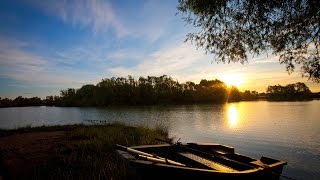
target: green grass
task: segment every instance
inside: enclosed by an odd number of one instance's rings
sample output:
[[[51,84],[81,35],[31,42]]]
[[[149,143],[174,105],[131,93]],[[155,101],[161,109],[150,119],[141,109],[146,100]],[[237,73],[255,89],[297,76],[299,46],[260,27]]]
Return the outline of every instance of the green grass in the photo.
[[[61,171],[61,177],[70,177],[78,179],[80,178],[87,179],[125,179],[130,173],[126,165],[115,152],[115,144],[119,144],[127,146],[147,144],[155,144],[160,143],[154,139],[159,138],[167,139],[168,135],[166,131],[159,129],[154,129],[152,130],[145,127],[130,127],[119,124],[109,124],[111,125],[95,126],[94,128],[80,127],[68,132],[68,137],[70,138],[70,142],[65,147],[61,148],[59,154],[66,170]],[[73,172],[70,174],[64,172]]]
[[[115,180],[120,179],[135,179],[135,173],[128,166],[125,161],[116,154],[115,144],[120,144],[126,146],[149,144],[156,144],[161,143],[155,139],[159,138],[170,141],[167,130],[160,128],[151,129],[142,126],[132,127],[117,123],[112,124],[87,126],[83,125],[61,126],[36,128],[27,129],[31,131],[61,130],[66,129],[66,140],[60,143],[56,149],[54,154],[48,159],[46,164],[34,170],[34,172],[30,173],[30,179],[111,179]]]

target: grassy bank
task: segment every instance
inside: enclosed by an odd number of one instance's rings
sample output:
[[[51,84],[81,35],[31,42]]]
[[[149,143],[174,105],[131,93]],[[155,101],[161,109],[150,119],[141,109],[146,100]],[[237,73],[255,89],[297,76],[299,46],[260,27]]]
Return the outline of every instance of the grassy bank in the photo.
[[[135,173],[129,169],[127,164],[121,159],[117,155],[115,151],[115,144],[119,144],[127,146],[147,144],[155,144],[160,143],[154,139],[159,138],[169,140],[167,131],[160,128],[150,129],[142,126],[132,127],[116,123],[117,124],[112,124],[88,126],[80,125],[63,126],[32,128],[27,128],[11,131],[2,131],[2,136],[26,134],[47,131],[63,131],[64,133],[63,138],[59,140],[51,154],[38,165],[32,167],[29,171],[22,174],[6,174],[11,179],[95,179],[134,179]]]

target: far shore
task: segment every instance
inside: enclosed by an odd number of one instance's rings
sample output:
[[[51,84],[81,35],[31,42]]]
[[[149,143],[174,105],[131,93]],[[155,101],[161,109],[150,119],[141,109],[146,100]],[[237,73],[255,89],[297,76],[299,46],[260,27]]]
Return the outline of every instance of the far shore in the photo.
[[[142,104],[138,105],[122,104],[118,104],[103,106],[82,105],[72,106],[65,106],[49,105],[43,104],[33,105],[13,106],[0,106],[0,108],[22,107],[95,107],[99,108],[104,107],[137,107],[142,106],[140,107],[151,106],[162,106],[181,105],[194,105],[213,104],[223,104],[228,103],[247,102],[261,101],[278,102],[299,102],[316,100],[320,100],[320,93],[317,93],[313,98],[301,99],[268,99],[265,97],[259,97],[255,99],[243,99],[239,101],[225,102],[216,102],[196,103],[189,103],[163,104],[144,105]]]

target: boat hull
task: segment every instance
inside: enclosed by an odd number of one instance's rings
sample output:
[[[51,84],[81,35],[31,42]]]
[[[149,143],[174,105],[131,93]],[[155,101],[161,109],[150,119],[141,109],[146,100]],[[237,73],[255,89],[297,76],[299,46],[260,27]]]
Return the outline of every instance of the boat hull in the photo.
[[[186,164],[188,166],[179,166],[170,164],[153,162],[145,160],[138,159],[133,155],[125,151],[117,150],[118,154],[126,160],[133,169],[137,172],[139,179],[180,179],[184,178],[209,179],[228,179],[232,180],[237,179],[259,179],[278,180],[282,172],[285,162],[263,157],[260,162],[271,162],[266,166],[262,167],[253,163],[248,166],[251,168],[245,167],[248,169],[240,169],[249,161],[253,161],[251,162],[260,161],[245,156],[234,153],[234,149],[233,148],[221,145],[215,145],[206,144],[202,145],[196,144],[187,144],[186,147],[199,150],[201,152],[205,152],[208,154],[212,151],[221,153],[221,157],[211,156],[215,158],[204,157],[213,162],[218,161],[218,164],[223,164],[227,167],[230,167],[230,171],[226,171],[219,169],[214,169],[207,166],[184,157],[180,155],[186,152],[186,150],[166,144],[167,145],[143,146],[136,146],[131,148],[138,150],[154,154],[159,154],[163,156]],[[226,161],[222,157],[228,157]],[[192,152],[193,154],[197,154],[196,152]],[[237,164],[241,160],[243,162]]]

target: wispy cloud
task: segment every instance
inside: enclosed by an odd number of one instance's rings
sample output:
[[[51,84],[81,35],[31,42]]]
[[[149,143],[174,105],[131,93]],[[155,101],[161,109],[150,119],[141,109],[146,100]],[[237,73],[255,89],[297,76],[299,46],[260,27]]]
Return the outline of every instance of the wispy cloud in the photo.
[[[184,43],[179,41],[165,43],[162,48],[152,52],[138,55],[145,58],[137,64],[132,66],[117,66],[106,70],[115,76],[122,76],[133,75],[134,77],[145,76],[159,76],[165,74],[172,77],[180,82],[191,81],[198,83],[202,79],[222,79],[223,75],[230,74],[241,76],[244,78],[243,83],[240,87],[240,90],[256,90],[260,92],[264,92],[268,85],[272,85],[275,83],[294,83],[298,81],[303,82],[307,82],[307,79],[302,79],[299,73],[293,73],[292,75],[288,75],[284,68],[278,63],[276,56],[268,56],[264,55],[254,59],[250,59],[249,62],[243,65],[239,63],[218,63],[220,64],[211,63],[212,55],[206,55],[203,50],[198,50],[193,46],[188,43]],[[126,59],[128,54],[124,53],[119,55],[121,58]],[[314,84],[309,87],[316,89]]]
[[[106,69],[111,72],[117,76],[124,76],[131,75],[136,76],[161,75],[165,74],[176,77],[187,72],[192,70],[194,65],[198,62],[204,59],[205,55],[202,52],[198,51],[193,47],[187,44],[181,42],[172,44],[171,42],[169,46],[165,46],[160,49],[144,55],[144,59],[139,63],[131,67],[126,67],[120,66]]]
[[[113,52],[109,52],[108,54],[107,57],[109,60],[120,60],[137,59],[142,59],[144,55],[143,54],[143,50],[139,49],[140,50],[128,49],[121,49]]]
[[[176,9],[175,2],[170,0],[166,1],[144,1],[139,5],[133,3],[134,8],[124,4],[121,2],[116,2],[112,3],[108,0],[23,0],[52,16],[56,17],[65,23],[80,27],[90,28],[95,35],[100,32],[104,32],[111,29],[115,31],[118,37],[130,36],[131,37],[146,40],[150,43],[152,43],[160,39],[165,35],[168,35],[168,29],[175,29],[183,27],[183,23],[180,18],[175,16]],[[122,10],[116,9],[120,3],[123,6],[128,6],[128,13]],[[177,26],[177,20],[181,23]]]
[[[75,26],[88,27],[92,29],[93,33],[97,33],[103,31],[106,29],[111,28],[115,30],[118,36],[123,36],[127,34],[127,30],[126,30],[116,14],[112,6],[111,2],[102,0],[42,0],[38,0],[34,1],[28,1],[33,5],[40,8],[51,15],[55,16],[61,20],[66,23],[70,23]]]
[[[164,35],[170,23],[174,16],[174,12],[170,11],[170,7],[169,9],[163,1],[146,1],[141,12],[141,16],[144,17],[144,21],[139,21],[142,23],[135,29],[137,34],[142,33],[139,35],[145,36],[148,40],[153,41],[157,40],[158,39],[163,35]]]
[[[136,12],[134,12],[134,16],[131,14],[124,14],[124,23],[130,34],[130,36],[141,39],[145,40],[149,43],[152,43],[162,38],[171,34],[168,34],[170,28],[181,28],[177,26],[174,21],[179,17],[175,17],[176,8],[175,7],[175,1],[169,0],[163,0],[159,1],[155,1],[144,1]]]
[[[4,38],[0,38],[0,77],[5,77],[22,83],[23,84],[28,84],[28,86],[55,86],[78,87],[86,83],[94,83],[103,77],[95,72],[86,71],[75,69],[70,69],[57,65],[55,61],[47,57],[44,57],[35,53],[30,52],[30,46],[26,43],[14,39]]]
[[[92,45],[76,45],[69,48],[61,50],[56,50],[50,58],[58,64],[62,66],[77,67],[81,64],[88,66],[92,67],[101,65],[101,63],[107,59],[107,53],[104,49],[103,47],[99,47]]]
[[[261,55],[257,57],[250,59],[249,62],[251,64],[264,64],[275,63],[279,63],[279,56],[273,55],[268,55],[265,54]]]
[[[19,41],[6,38],[1,37],[3,38],[0,38],[0,60],[1,74],[6,73],[10,73],[31,72],[38,72],[42,70],[43,70],[43,67],[48,63],[45,59],[40,56],[39,56],[20,50],[27,46],[27,44]]]

